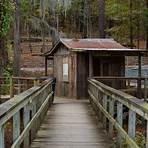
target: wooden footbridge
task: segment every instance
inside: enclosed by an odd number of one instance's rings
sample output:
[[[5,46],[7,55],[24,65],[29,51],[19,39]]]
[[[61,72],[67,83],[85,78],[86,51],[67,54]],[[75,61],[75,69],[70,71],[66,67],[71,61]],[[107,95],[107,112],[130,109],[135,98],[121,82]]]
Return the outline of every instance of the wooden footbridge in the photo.
[[[144,101],[120,91],[110,87],[94,79],[88,79],[88,88],[89,100],[80,100],[64,99],[58,98],[54,99],[55,79],[47,79],[41,84],[35,83],[34,87],[32,87],[25,91],[19,94],[8,101],[0,105],[0,148],[18,148],[20,147],[27,148],[96,148],[127,147],[136,148],[141,147],[136,143],[137,129],[137,120],[139,119],[146,125],[141,128],[144,129],[144,137],[143,141],[145,147],[148,147],[148,104]],[[125,117],[125,108],[128,113]]]

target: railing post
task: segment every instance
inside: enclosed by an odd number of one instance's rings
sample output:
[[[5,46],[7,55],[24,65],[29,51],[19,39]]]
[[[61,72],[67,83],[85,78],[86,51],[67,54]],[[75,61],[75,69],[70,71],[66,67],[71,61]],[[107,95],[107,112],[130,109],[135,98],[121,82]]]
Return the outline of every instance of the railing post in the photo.
[[[53,93],[52,98],[52,103],[54,101],[55,89],[56,82],[56,78],[55,77],[52,83],[52,89]]]
[[[14,96],[14,90],[13,77],[11,77],[10,80],[10,98],[13,98]]]
[[[107,109],[107,95],[103,95],[103,106],[106,111]],[[106,130],[106,124],[107,120],[105,114],[103,117],[103,125]]]
[[[144,84],[144,100],[147,101],[147,95],[148,95],[147,91],[148,87],[147,89],[148,85],[148,79],[146,78],[145,77]]]
[[[38,86],[39,85],[39,81],[40,80],[36,79],[34,81],[34,86]]]
[[[109,101],[109,112],[112,117],[114,116],[114,101],[110,96]],[[109,133],[112,138],[113,136],[113,126],[112,122],[109,122]]]
[[[101,105],[103,105],[103,95],[101,91],[96,91],[98,95],[98,100]],[[95,109],[98,110],[98,117],[101,122],[102,120],[103,114],[101,110],[97,108]]]
[[[128,85],[127,83],[129,89],[130,87],[130,79],[128,79],[127,81]]]
[[[148,119],[146,122],[146,127],[147,125],[146,130],[146,148],[148,148]]]
[[[31,130],[31,142],[35,137],[37,125],[35,123],[33,127]],[[36,103],[35,100],[32,104],[32,119],[36,113],[37,109],[36,108]]]
[[[24,121],[23,119],[24,125],[24,129],[26,127],[30,120],[30,114],[29,105],[26,105],[23,110],[23,117]],[[29,133],[28,133],[24,140],[24,148],[30,147],[29,146]]]
[[[18,79],[18,94],[22,93],[21,92],[21,85],[19,77]]]
[[[119,102],[117,102],[117,121],[120,125],[122,128],[123,124],[123,104],[122,104]],[[123,147],[122,146],[122,138],[120,133],[118,131],[117,140],[117,144],[119,148]]]
[[[4,127],[2,125],[0,128],[0,148],[5,148],[4,141]]]
[[[128,127],[128,134],[133,140],[135,137],[136,131],[135,133],[136,127],[136,113],[134,111],[130,110],[129,109],[129,114]]]
[[[13,142],[19,137],[20,133],[20,111],[18,111],[13,117]]]

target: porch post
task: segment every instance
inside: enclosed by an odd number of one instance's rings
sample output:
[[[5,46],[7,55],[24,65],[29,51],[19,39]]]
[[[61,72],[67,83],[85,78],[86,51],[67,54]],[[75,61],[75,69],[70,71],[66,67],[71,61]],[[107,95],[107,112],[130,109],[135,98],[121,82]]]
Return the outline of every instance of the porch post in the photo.
[[[89,53],[89,77],[93,77],[93,57],[91,53]]]
[[[141,54],[139,52],[138,59],[138,86],[137,87],[138,97],[142,98],[140,97],[142,97],[141,86],[141,80],[142,72],[141,74],[142,69],[141,65],[142,67],[141,62],[142,58],[141,60]]]

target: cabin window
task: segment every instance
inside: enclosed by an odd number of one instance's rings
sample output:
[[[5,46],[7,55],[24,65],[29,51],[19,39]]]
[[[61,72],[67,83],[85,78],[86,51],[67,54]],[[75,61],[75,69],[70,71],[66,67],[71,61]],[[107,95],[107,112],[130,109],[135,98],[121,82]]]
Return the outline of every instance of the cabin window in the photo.
[[[68,60],[68,57],[64,57],[66,58],[63,58],[63,80],[64,82],[68,82],[69,74]]]

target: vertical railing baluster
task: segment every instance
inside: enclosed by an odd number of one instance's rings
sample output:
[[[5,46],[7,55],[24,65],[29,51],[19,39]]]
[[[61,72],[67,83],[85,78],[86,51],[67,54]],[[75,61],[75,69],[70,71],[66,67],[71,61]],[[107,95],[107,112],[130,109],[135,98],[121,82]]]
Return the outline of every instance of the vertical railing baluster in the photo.
[[[134,111],[130,110],[129,109],[129,114],[128,127],[128,135],[133,139],[135,138],[136,130],[135,132],[136,128],[136,113]]]
[[[123,104],[122,104],[119,102],[117,102],[117,121],[120,125],[122,128],[123,124]],[[118,132],[117,139],[117,144],[119,148],[123,147],[122,146],[122,138],[120,132]]]
[[[148,95],[147,91],[148,83],[148,79],[146,78],[145,77],[144,84],[144,98],[146,102],[147,100],[147,95]]]
[[[114,100],[111,98],[109,98],[109,112],[112,117],[114,116]],[[109,122],[109,133],[112,138],[113,136],[113,126],[112,122]]]
[[[24,111],[23,115],[24,121],[23,119],[24,123],[24,130],[25,128],[29,122],[30,120],[30,114],[29,105],[27,105],[24,107]],[[27,133],[27,135],[24,140],[24,148],[30,147],[29,146],[29,141],[30,137],[29,139],[29,133]]]
[[[102,92],[100,91],[98,91],[98,101],[101,105],[102,99]],[[98,110],[98,116],[100,121],[102,121],[102,111],[98,108],[95,109]]]
[[[35,123],[33,127],[31,130],[31,141],[35,138],[36,128],[37,128]],[[37,109],[36,110],[36,105],[35,100],[32,104],[32,119],[36,113]]]
[[[13,78],[11,76],[10,81],[10,98],[13,98],[14,96],[14,89]]]
[[[15,114],[13,117],[13,142],[19,137],[20,133],[20,111],[19,111],[16,113]]]
[[[0,148],[5,148],[4,139],[4,127],[2,125],[0,128]]]
[[[21,92],[21,85],[19,77],[18,79],[18,94],[22,93]]]
[[[148,148],[148,120],[146,120],[146,148]]]
[[[34,86],[39,86],[40,83],[38,79],[35,79],[33,83],[34,83]]]
[[[103,97],[103,106],[106,111],[107,109],[107,95],[104,94]],[[105,115],[103,115],[103,125],[106,130],[106,125],[107,119]]]

